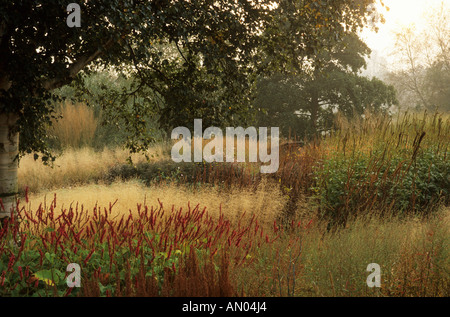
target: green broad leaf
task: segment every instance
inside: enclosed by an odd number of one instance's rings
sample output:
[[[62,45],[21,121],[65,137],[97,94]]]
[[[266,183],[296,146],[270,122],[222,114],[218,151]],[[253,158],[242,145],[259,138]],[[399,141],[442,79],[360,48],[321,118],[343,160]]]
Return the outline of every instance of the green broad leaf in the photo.
[[[50,286],[54,286],[58,284],[64,278],[64,274],[60,271],[55,269],[46,270],[48,269],[44,270],[41,270],[35,273],[34,276],[45,283],[46,284]]]
[[[51,263],[53,263],[56,255],[52,253],[46,252],[45,254],[45,258]]]

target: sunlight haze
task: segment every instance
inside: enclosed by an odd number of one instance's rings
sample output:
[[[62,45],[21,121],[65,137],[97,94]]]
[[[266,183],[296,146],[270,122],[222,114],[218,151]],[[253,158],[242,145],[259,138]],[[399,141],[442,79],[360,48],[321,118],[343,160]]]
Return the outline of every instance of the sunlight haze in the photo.
[[[377,65],[368,65],[370,75],[374,75],[380,71],[379,66],[385,69],[388,65],[378,65],[381,63],[392,63],[390,55],[395,45],[395,37],[394,33],[404,28],[411,27],[420,32],[427,28],[428,22],[426,18],[427,13],[432,9],[441,5],[442,2],[447,8],[450,4],[450,0],[384,0],[385,8],[378,2],[377,8],[385,19],[385,24],[378,23],[375,25],[379,28],[378,33],[367,27],[361,34],[361,37],[372,50],[372,59],[377,59],[373,61]]]

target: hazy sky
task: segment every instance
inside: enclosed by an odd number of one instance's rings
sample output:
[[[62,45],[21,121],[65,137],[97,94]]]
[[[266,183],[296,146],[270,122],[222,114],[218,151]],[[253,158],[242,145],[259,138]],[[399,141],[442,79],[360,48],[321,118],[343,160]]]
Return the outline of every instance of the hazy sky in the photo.
[[[429,22],[425,16],[433,7],[440,6],[443,1],[446,7],[450,7],[450,0],[383,0],[384,4],[389,7],[389,11],[380,5],[377,6],[379,10],[384,16],[386,20],[385,24],[378,23],[379,30],[378,33],[367,29],[361,34],[362,39],[366,42],[371,49],[376,52],[379,57],[386,58],[386,61],[392,63],[395,61],[389,56],[395,44],[395,38],[393,32],[399,30],[404,27],[414,26],[418,30],[424,29]],[[388,67],[388,65],[383,65],[384,67]]]
[[[392,32],[400,29],[403,27],[414,25],[418,29],[425,28],[428,22],[424,16],[433,6],[439,6],[443,1],[448,7],[450,4],[450,0],[383,0],[384,4],[391,9],[388,11],[380,5],[379,7],[386,20],[384,24],[378,23],[379,29],[378,34],[367,29],[362,33],[362,37],[372,50],[377,50],[383,53],[394,45],[395,41]]]

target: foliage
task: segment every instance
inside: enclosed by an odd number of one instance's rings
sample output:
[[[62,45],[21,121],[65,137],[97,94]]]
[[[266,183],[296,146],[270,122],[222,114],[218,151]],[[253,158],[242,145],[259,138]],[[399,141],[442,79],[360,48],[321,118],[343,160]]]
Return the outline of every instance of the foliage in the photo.
[[[155,207],[144,203],[114,214],[115,202],[105,206],[96,205],[90,210],[77,202],[57,208],[57,198],[32,210],[25,192],[25,205],[18,201],[18,215],[0,228],[0,295],[8,296],[196,296],[200,287],[208,287],[207,295],[216,296],[448,296],[448,210],[440,213],[438,208],[449,203],[448,154],[448,118],[438,114],[404,114],[395,119],[366,113],[364,119],[359,118],[349,121],[342,117],[334,134],[301,147],[294,143],[282,150],[279,172],[268,177],[277,182],[286,196],[287,209],[280,208],[273,213],[282,216],[283,223],[277,218],[262,221],[265,210],[254,213],[224,214],[221,208],[215,216],[199,205],[180,208],[163,206],[161,200]],[[163,161],[159,164],[125,165],[117,167],[116,176],[132,177],[137,176],[154,180],[154,185],[167,181],[183,182],[173,163]],[[224,178],[216,173],[218,166],[191,163],[182,171],[203,174],[206,168],[211,171],[206,181],[199,178],[200,185],[210,182],[219,185]],[[379,263],[382,267],[382,288],[369,289],[366,283],[368,263]],[[82,288],[67,288],[68,263],[79,263],[82,271]],[[297,210],[302,194],[310,198],[305,210]],[[259,182],[258,175],[247,183],[241,182],[245,187]],[[233,169],[224,167],[225,175],[230,175],[235,167],[231,165]]]
[[[88,74],[83,72],[72,84],[55,90],[54,93],[62,98],[85,104],[92,110],[99,123],[93,141],[93,147],[100,149],[106,146],[112,147],[119,146],[130,146],[132,141],[130,138],[130,131],[133,131],[133,121],[124,119],[133,112],[133,118],[140,119],[140,128],[139,133],[141,137],[150,140],[161,140],[162,136],[157,121],[160,97],[155,94],[151,89],[142,89],[132,94],[126,93],[134,88],[133,78],[128,78],[111,70],[109,71],[99,69]],[[60,124],[71,125],[78,120],[72,116],[64,116],[59,121],[65,122]]]
[[[432,118],[428,118],[425,113],[422,118],[405,116],[396,123],[387,124],[382,118],[371,125],[363,122],[363,132],[358,136],[352,134],[356,132],[350,128],[340,136],[334,134],[325,146],[329,151],[316,166],[315,171],[316,185],[313,189],[316,193],[323,216],[333,223],[345,224],[349,217],[359,216],[368,212],[378,212],[391,215],[412,213],[424,216],[429,212],[437,210],[441,203],[448,204],[449,190],[450,186],[448,175],[450,169],[448,146],[445,142],[445,134],[449,127],[447,121],[443,121],[437,114]],[[366,120],[375,120],[372,116]],[[370,135],[370,139],[363,138]]]
[[[342,213],[350,213],[354,215],[362,214],[367,208],[383,210],[384,213],[391,209],[393,213],[399,212],[404,213],[414,212],[424,215],[428,209],[438,207],[441,198],[449,197],[450,184],[447,177],[450,167],[447,158],[448,152],[439,153],[431,149],[423,151],[413,162],[407,159],[399,157],[380,160],[383,155],[379,150],[370,157],[363,155],[353,158],[337,157],[326,160],[316,177],[324,182],[318,190],[320,197],[320,201],[326,215],[338,220]]]
[[[206,115],[209,124],[227,124],[244,116],[250,104],[250,92],[257,74],[267,71],[275,71],[297,65],[299,57],[313,55],[324,46],[339,40],[346,29],[355,30],[362,27],[367,20],[366,8],[373,0],[343,0],[328,2],[311,0],[298,2],[283,0],[276,2],[265,0],[256,1],[214,2],[204,0],[184,1],[86,1],[81,3],[82,27],[69,28],[66,24],[66,1],[27,1],[2,2],[0,6],[0,85],[0,113],[18,112],[22,152],[41,152],[47,161],[50,154],[47,147],[45,125],[53,120],[55,104],[49,101],[59,99],[51,90],[70,84],[82,70],[88,72],[96,65],[112,67],[126,77],[133,75],[134,79],[129,89],[116,96],[123,103],[139,92],[150,90],[164,99],[165,105],[160,123],[173,126],[185,113],[189,123],[192,117]],[[142,114],[151,109],[150,105],[133,98],[132,106],[123,107],[119,102],[105,108],[124,122],[129,135],[127,143],[132,152],[146,149],[152,140],[146,137],[146,123]]]
[[[248,219],[241,218],[237,223],[233,223],[222,214],[218,219],[213,219],[206,210],[196,206],[187,210],[166,211],[161,202],[159,207],[137,205],[137,214],[129,213],[128,217],[124,215],[119,219],[113,219],[112,214],[113,202],[108,207],[95,206],[91,215],[81,205],[71,206],[56,213],[56,195],[48,209],[41,204],[36,211],[27,210],[19,204],[20,211],[17,218],[8,220],[0,229],[0,272],[0,295],[5,296],[52,296],[77,295],[81,290],[67,287],[65,269],[69,263],[78,263],[81,267],[84,277],[97,279],[101,296],[112,295],[125,287],[127,282],[138,277],[145,271],[145,278],[150,277],[157,281],[156,294],[161,295],[162,288],[175,273],[184,270],[178,264],[184,256],[192,257],[192,250],[202,260],[212,260],[220,254],[234,259],[226,265],[241,265],[249,260],[248,253],[256,247],[275,241],[280,232],[263,232],[254,216]],[[108,277],[117,274],[118,285],[110,284]]]
[[[225,188],[251,186],[256,188],[262,178],[259,172],[255,172],[251,166],[246,166],[230,163],[209,163],[204,161],[200,162],[188,162],[176,163],[171,160],[163,160],[155,162],[142,162],[135,165],[125,164],[118,164],[110,169],[106,178],[109,182],[119,179],[125,180],[137,178],[143,181],[145,185],[149,186],[168,182],[171,183],[199,185],[199,186],[208,184],[220,186]]]
[[[316,218],[295,219],[285,230],[276,223],[261,223],[256,215],[243,215],[233,220],[223,214],[212,218],[206,209],[198,206],[179,209],[138,204],[134,211],[117,217],[113,215],[114,202],[106,207],[95,206],[91,211],[78,204],[58,210],[56,196],[49,206],[41,205],[34,210],[19,203],[19,218],[4,224],[0,230],[0,295],[8,296],[216,296],[448,296],[449,277],[448,272],[448,215],[443,214],[427,222],[402,221],[391,218],[351,221],[348,228],[335,233],[324,232],[325,228]],[[382,266],[382,288],[368,289],[366,266],[374,261]],[[69,288],[66,283],[68,263],[78,263],[81,268],[81,288]]]
[[[377,78],[368,79],[359,75],[357,71],[366,66],[365,58],[370,54],[370,49],[360,40],[356,34],[348,33],[342,41],[318,53],[317,57],[322,63],[318,66],[308,66],[309,60],[304,61],[304,66],[307,70],[297,74],[288,76],[279,74],[274,76],[260,79],[258,83],[258,91],[255,106],[261,109],[257,122],[262,126],[270,125],[279,126],[285,137],[292,135],[302,138],[311,138],[321,132],[330,130],[333,126],[334,113],[339,112],[348,117],[361,115],[366,111],[385,113],[390,107],[397,104],[394,88],[385,84]]]

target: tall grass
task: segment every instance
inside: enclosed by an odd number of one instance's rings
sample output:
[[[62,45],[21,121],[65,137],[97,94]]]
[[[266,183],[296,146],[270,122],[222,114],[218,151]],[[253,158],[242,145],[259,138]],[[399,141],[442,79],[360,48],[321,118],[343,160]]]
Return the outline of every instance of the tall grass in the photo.
[[[176,181],[180,173],[169,174],[173,167],[167,161],[171,144],[161,145],[149,150],[156,157],[148,164],[136,157],[131,170],[158,181],[145,184],[135,179],[125,181],[110,171],[122,170],[128,153],[119,151],[66,150],[53,170],[26,157],[20,168],[21,186],[30,185],[33,191],[21,212],[24,217],[20,227],[0,230],[0,294],[70,295],[61,275],[68,261],[82,264],[84,280],[89,280],[76,295],[87,296],[197,296],[199,288],[207,288],[207,295],[273,296],[450,296],[450,285],[448,183],[449,119],[443,115],[403,114],[394,119],[367,115],[364,119],[339,120],[340,130],[323,139],[300,148],[294,144],[281,152],[279,171],[273,175],[236,177],[236,169],[201,163],[195,189],[188,181]],[[365,270],[370,262],[381,266],[381,287],[369,288],[366,282],[369,273]],[[57,285],[48,284],[49,272],[55,272],[55,262],[62,267]],[[17,234],[28,242],[18,247],[4,242]],[[107,175],[117,176],[117,182],[101,184]],[[254,166],[245,163],[242,168],[254,173]],[[225,191],[219,184],[232,178]]]
[[[96,204],[100,206],[106,206],[112,201],[116,201],[112,216],[120,216],[135,210],[135,206],[144,202],[150,206],[158,207],[161,203],[166,207],[187,208],[187,203],[193,206],[198,204],[202,207],[207,207],[211,215],[217,215],[221,212],[231,219],[239,218],[244,214],[254,213],[263,223],[273,223],[279,211],[284,206],[286,198],[279,190],[277,185],[269,182],[262,182],[256,190],[236,187],[228,191],[222,191],[219,187],[209,186],[204,186],[195,191],[186,185],[164,184],[148,187],[135,180],[115,182],[111,184],[92,184],[70,188],[61,188],[46,192],[30,194],[30,208],[36,208],[44,201],[50,204],[55,194],[58,198],[58,205],[67,206],[79,202],[87,206],[92,206]]]
[[[450,291],[449,258],[449,250],[446,246],[449,241],[449,210],[426,222],[411,218],[406,221],[396,218],[360,218],[349,221],[348,229],[341,229],[334,233],[326,231],[326,224],[317,220],[296,222],[290,226],[295,228],[284,233],[272,248],[259,248],[256,254],[250,254],[257,259],[251,266],[240,269],[236,274],[241,280],[240,287],[245,288],[245,293],[254,296],[432,296],[448,296]],[[378,263],[381,268],[381,288],[368,288],[366,280],[369,274],[366,270],[368,263]]]
[[[26,201],[25,207],[19,203],[21,223],[6,224],[0,231],[0,291],[4,296],[15,295],[66,296],[70,295],[93,296],[199,296],[198,287],[208,287],[207,295],[216,296],[438,296],[446,297],[450,294],[449,257],[449,212],[444,211],[425,221],[414,218],[407,219],[362,217],[349,221],[350,226],[333,233],[324,231],[326,225],[316,218],[295,220],[285,229],[275,222],[261,222],[259,217],[253,213],[243,214],[233,219],[232,215],[223,213],[210,214],[208,207],[189,204],[179,208],[158,202],[157,207],[141,203],[128,212],[114,213],[115,203],[90,206],[74,203],[66,205],[56,196],[47,204],[33,207]],[[69,262],[82,265],[83,279],[82,289],[67,289],[64,270]],[[369,273],[365,270],[370,262],[381,265],[381,288],[368,288],[366,281]],[[21,238],[20,244],[7,244],[12,239]]]
[[[398,155],[413,154],[415,150],[424,149],[432,147],[445,152],[448,148],[448,144],[450,132],[450,116],[445,114],[437,113],[430,114],[425,111],[421,113],[407,112],[399,113],[393,117],[368,113],[363,117],[355,117],[350,119],[340,116],[337,117],[336,124],[336,132],[329,135],[325,143],[327,148],[325,150],[331,153],[342,153],[347,156],[353,156],[361,152],[370,153],[378,147],[382,146],[382,149],[391,155]],[[424,137],[419,141],[420,137],[425,133]]]
[[[125,164],[130,156],[134,163],[147,161],[142,154],[136,154],[130,155],[127,150],[119,148],[113,149],[105,148],[101,151],[95,151],[89,147],[84,147],[79,149],[69,148],[63,151],[56,159],[54,166],[45,166],[39,161],[35,161],[32,155],[27,155],[22,158],[19,165],[18,175],[19,181],[19,192],[24,193],[26,188],[31,192],[44,192],[52,189],[73,187],[85,184],[102,182],[106,177],[111,169],[116,165]],[[157,161],[166,156],[167,151],[167,144],[161,143],[147,150],[147,154],[153,162]]]
[[[366,114],[366,118],[356,118],[349,120],[342,118],[337,121],[340,129],[323,139],[319,139],[302,147],[295,143],[288,143],[280,147],[280,164],[277,173],[266,175],[259,173],[260,163],[205,163],[174,163],[170,158],[170,150],[174,141],[155,145],[148,150],[148,155],[153,157],[150,162],[145,162],[143,157],[133,156],[135,165],[126,164],[126,151],[106,149],[102,152],[95,152],[87,148],[78,150],[68,149],[57,159],[55,168],[51,169],[33,161],[31,157],[25,157],[19,167],[19,181],[22,192],[27,185],[32,192],[91,183],[109,182],[119,179],[127,180],[136,178],[151,186],[175,182],[179,184],[190,184],[193,191],[199,186],[217,186],[223,188],[239,188],[256,190],[263,179],[267,182],[277,184],[286,201],[284,206],[279,212],[281,220],[288,222],[299,212],[303,212],[305,199],[309,208],[317,210],[320,215],[330,220],[330,226],[337,224],[345,225],[348,218],[368,213],[393,214],[419,213],[425,215],[433,211],[441,204],[448,205],[450,194],[448,149],[450,130],[449,118],[440,114],[431,115],[425,114],[402,114],[395,118]],[[247,156],[251,143],[247,140],[245,148]],[[202,139],[203,145],[210,141]]]
[[[437,209],[441,203],[448,204],[450,193],[450,181],[448,177],[450,168],[449,151],[450,120],[443,115],[413,114],[405,113],[394,119],[384,117],[367,115],[364,119],[358,119],[350,122],[341,120],[339,130],[324,140],[320,146],[323,157],[315,167],[316,184],[313,189],[318,199],[322,215],[330,218],[333,223],[346,224],[347,218],[371,212],[377,212],[383,214],[420,214],[425,215]]]
[[[94,111],[85,104],[79,103],[64,102],[58,107],[57,114],[60,118],[52,123],[48,131],[49,135],[56,146],[64,148],[66,147],[79,148],[85,146],[91,146],[93,145],[95,133],[98,126],[98,119],[94,115]]]

